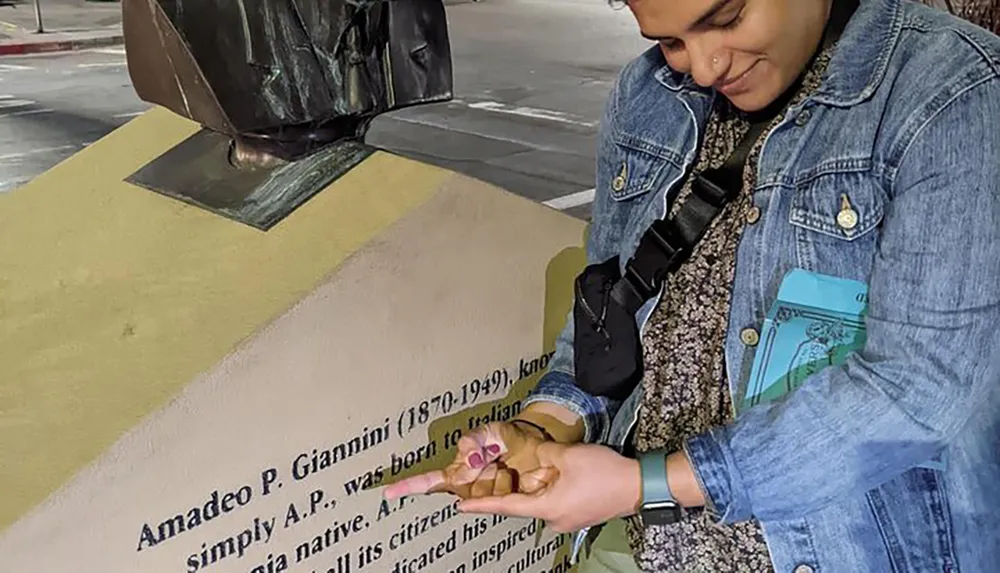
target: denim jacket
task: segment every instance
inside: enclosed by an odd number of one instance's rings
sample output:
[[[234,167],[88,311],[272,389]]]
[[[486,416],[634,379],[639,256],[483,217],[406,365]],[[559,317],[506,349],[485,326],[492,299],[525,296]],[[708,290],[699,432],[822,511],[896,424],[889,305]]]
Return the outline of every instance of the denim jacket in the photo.
[[[685,447],[714,516],[726,523],[756,518],[762,525],[777,572],[1000,572],[1000,38],[942,11],[905,0],[863,0],[842,37],[819,90],[789,111],[765,140],[752,200],[762,214],[741,237],[725,349],[727,384],[737,404],[755,352],[740,339],[745,329],[759,329],[786,272],[795,268],[867,282],[869,294],[866,345],[840,365],[823,368],[782,399],[746,410],[733,423],[687,440]],[[668,68],[656,46],[629,63],[615,81],[599,131],[596,194],[587,251],[591,264],[619,255],[626,262],[651,221],[662,217],[696,156],[697,142],[716,94]],[[620,447],[637,419],[641,387],[622,403],[588,395],[574,385],[571,314],[549,369],[526,401],[559,402],[584,417],[587,441]],[[857,214],[857,223],[845,229],[836,221],[845,196]],[[637,313],[641,329],[658,301],[652,300]],[[931,469],[924,462],[943,457],[943,468]]]

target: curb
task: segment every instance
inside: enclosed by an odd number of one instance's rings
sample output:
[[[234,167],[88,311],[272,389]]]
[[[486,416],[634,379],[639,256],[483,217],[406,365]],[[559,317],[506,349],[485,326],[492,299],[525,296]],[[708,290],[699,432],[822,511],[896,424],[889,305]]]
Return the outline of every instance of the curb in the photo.
[[[55,39],[48,41],[15,41],[6,43],[0,42],[0,56],[19,55],[77,50],[95,47],[102,47],[118,45],[124,43],[124,34],[78,39]]]

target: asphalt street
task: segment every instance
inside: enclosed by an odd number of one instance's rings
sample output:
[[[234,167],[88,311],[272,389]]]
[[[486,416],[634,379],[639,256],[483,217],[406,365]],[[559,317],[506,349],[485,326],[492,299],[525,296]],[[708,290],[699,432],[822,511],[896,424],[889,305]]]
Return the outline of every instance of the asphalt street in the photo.
[[[603,0],[485,0],[448,6],[448,13],[454,63],[455,101],[415,107],[384,115],[374,122],[366,141],[384,149],[446,167],[498,185],[513,192],[585,218],[593,185],[595,133],[606,95],[619,68],[648,46],[627,10],[614,9]],[[138,99],[131,87],[122,46],[77,52],[0,59],[0,193],[14,189],[149,108],[148,104]]]

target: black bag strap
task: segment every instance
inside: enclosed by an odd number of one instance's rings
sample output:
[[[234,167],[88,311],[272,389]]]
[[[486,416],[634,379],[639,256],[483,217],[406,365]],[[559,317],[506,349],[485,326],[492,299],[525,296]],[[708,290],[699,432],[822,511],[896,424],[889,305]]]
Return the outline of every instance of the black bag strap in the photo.
[[[742,190],[743,167],[751,149],[770,121],[765,120],[755,122],[726,161],[721,167],[694,175],[690,193],[672,217],[655,220],[642,237],[634,254],[626,264],[623,276],[613,287],[611,293],[612,298],[631,314],[637,312],[642,305],[658,293],[667,275],[676,271],[688,258],[715,218]]]
[[[641,238],[636,251],[626,265],[622,278],[615,283],[611,290],[611,297],[632,315],[639,311],[642,305],[659,293],[668,274],[675,272],[688,258],[715,218],[727,205],[742,192],[744,167],[750,151],[763,132],[788,104],[804,78],[804,73],[783,95],[765,109],[752,115],[750,128],[721,167],[694,174],[690,192],[674,216],[654,221]],[[835,0],[822,43],[813,58],[837,41],[859,4],[859,0]]]

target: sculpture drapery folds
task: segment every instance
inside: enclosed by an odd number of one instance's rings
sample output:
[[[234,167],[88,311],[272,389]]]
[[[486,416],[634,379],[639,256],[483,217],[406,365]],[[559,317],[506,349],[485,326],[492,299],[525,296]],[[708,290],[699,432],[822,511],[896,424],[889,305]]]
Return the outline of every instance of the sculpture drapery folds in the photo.
[[[445,12],[442,0],[123,0],[124,29],[130,76],[139,98],[165,107],[252,147],[291,160],[326,144],[343,139],[362,138],[370,121],[381,113],[417,104],[444,101],[452,98],[452,65]]]

